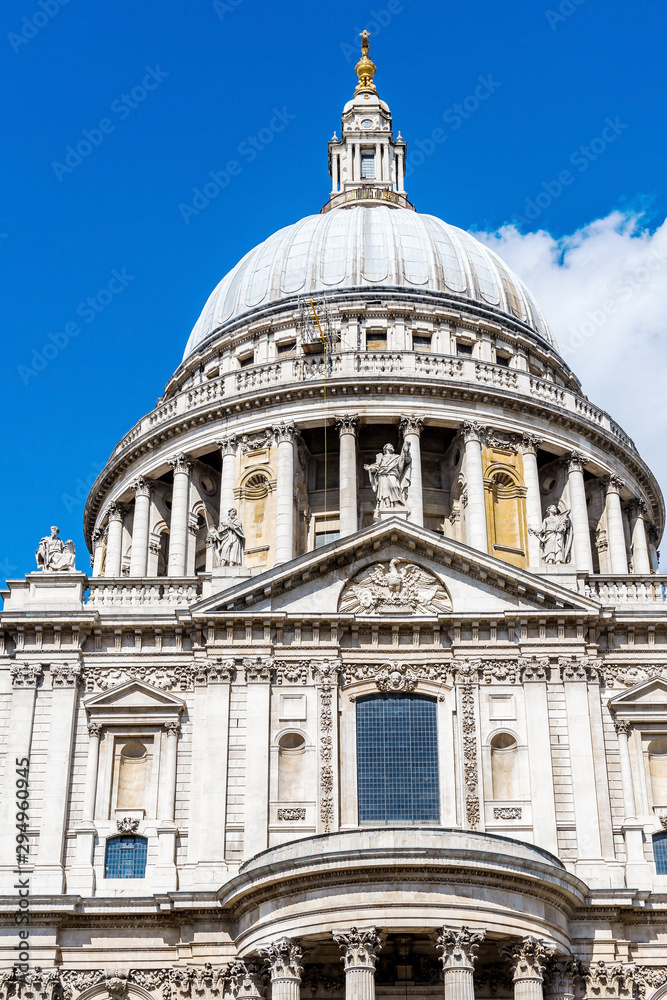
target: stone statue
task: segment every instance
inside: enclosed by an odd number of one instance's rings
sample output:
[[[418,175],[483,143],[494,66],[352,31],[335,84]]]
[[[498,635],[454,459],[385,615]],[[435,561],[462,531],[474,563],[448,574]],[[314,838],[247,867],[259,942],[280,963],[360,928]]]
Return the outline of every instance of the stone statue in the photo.
[[[208,538],[212,542],[214,549],[214,565],[219,566],[242,566],[245,547],[245,537],[243,528],[235,508],[229,510],[226,518],[221,518],[217,529],[213,528],[210,532]]]
[[[372,488],[376,495],[376,516],[383,512],[402,511],[406,510],[406,503],[410,481],[411,460],[409,443],[405,443],[400,454],[396,454],[392,445],[388,443],[384,447],[381,454],[377,454],[375,463],[363,467],[368,472]]]
[[[63,541],[59,536],[59,530],[58,526],[52,526],[50,536],[43,537],[35,554],[38,570],[46,572],[56,572],[61,571],[70,572],[75,571],[75,547],[72,540]]]
[[[540,541],[542,555],[545,565],[565,564],[569,561],[572,547],[572,526],[569,509],[561,513],[555,505],[549,505],[540,530],[529,529]]]

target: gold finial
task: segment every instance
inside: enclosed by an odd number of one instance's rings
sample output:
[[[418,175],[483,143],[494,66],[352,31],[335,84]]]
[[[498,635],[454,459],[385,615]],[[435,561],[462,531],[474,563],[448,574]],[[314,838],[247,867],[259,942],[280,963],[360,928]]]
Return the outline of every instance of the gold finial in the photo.
[[[373,82],[373,77],[376,71],[376,66],[369,57],[369,41],[370,34],[365,28],[360,34],[362,41],[361,46],[362,54],[361,58],[355,67],[355,71],[359,77],[355,93],[366,90],[375,91],[376,88]]]

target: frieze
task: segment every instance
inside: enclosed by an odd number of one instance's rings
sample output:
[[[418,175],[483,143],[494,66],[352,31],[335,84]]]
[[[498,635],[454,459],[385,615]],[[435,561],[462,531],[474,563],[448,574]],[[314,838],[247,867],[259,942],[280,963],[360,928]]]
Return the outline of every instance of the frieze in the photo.
[[[47,969],[37,967],[24,974],[18,975],[15,970],[8,970],[0,974],[0,1000],[75,1000],[80,995],[98,986],[106,995],[107,1000],[125,1000],[133,995],[132,986],[155,994],[165,1000],[210,1000],[220,998],[260,997],[264,991],[267,978],[253,962],[234,961],[225,966],[213,966],[210,962],[198,967],[163,967],[152,970],[102,970],[86,971],[57,968]]]
[[[635,969],[633,965],[627,966],[616,964],[611,965],[602,961],[590,964],[588,974],[585,978],[586,986],[586,998],[615,998],[615,1000],[629,1000],[633,997],[634,989],[634,977]]]
[[[583,682],[590,681],[594,682],[600,680],[600,670],[598,661],[593,658],[587,657],[582,657],[573,656],[569,657],[558,657],[558,665],[561,670],[561,677],[564,682],[581,681]]]
[[[342,682],[344,686],[355,682],[373,680],[379,690],[385,692],[413,691],[420,681],[429,681],[441,684],[446,683],[448,677],[449,669],[446,664],[441,664],[397,662],[387,662],[380,664],[345,664],[341,673]]]
[[[281,685],[286,683],[299,684],[306,684],[308,679],[310,665],[310,661],[306,660],[294,661],[276,660],[274,665],[275,669],[275,683]]]
[[[600,674],[606,687],[610,688],[618,684],[624,687],[629,688],[650,678],[661,677],[667,680],[667,664],[649,664],[641,665],[633,664],[626,666],[617,664],[601,665]]]
[[[341,612],[360,615],[383,614],[437,614],[450,611],[452,606],[450,597],[439,579],[429,571],[413,563],[395,558],[383,563],[377,563],[360,571],[346,585],[341,594],[339,605]]]

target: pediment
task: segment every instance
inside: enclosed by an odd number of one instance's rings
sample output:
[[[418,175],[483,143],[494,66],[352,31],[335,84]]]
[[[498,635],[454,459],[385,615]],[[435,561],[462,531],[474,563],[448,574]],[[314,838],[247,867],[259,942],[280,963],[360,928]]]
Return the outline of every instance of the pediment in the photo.
[[[662,676],[651,676],[632,687],[620,693],[609,700],[609,707],[618,717],[652,714],[656,712],[667,713],[667,679]]]
[[[577,611],[588,614],[600,612],[600,603],[571,591],[548,579],[518,568],[463,544],[397,518],[392,518],[239,583],[190,607],[192,617],[218,613],[248,611],[329,616],[364,613],[359,600],[351,600],[352,588],[372,578],[379,583],[392,572],[409,577],[407,581],[422,599],[412,600],[412,608],[398,602],[394,613],[404,616],[439,617],[445,614],[498,613],[538,610]],[[371,602],[365,611],[378,616],[391,615],[391,600]],[[388,577],[389,587],[379,590],[380,596],[391,597],[391,581]]]
[[[128,680],[85,700],[84,704],[91,721],[102,722],[144,722],[151,721],[158,724],[176,719],[185,707],[185,702],[179,697],[139,680]]]

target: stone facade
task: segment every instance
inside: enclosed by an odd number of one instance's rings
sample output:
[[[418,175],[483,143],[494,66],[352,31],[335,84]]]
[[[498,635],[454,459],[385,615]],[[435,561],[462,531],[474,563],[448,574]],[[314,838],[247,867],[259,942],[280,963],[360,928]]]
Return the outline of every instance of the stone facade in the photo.
[[[92,570],[76,571],[73,550],[8,585],[0,625],[1,856],[0,1000],[203,1000],[247,998],[442,996],[449,1000],[499,997],[660,998],[667,983],[667,646],[665,580],[656,569],[665,508],[659,486],[624,430],[582,395],[526,289],[493,255],[451,226],[416,215],[402,186],[406,144],[393,137],[390,112],[376,95],[366,38],[355,96],[344,110],[342,137],[331,142],[332,194],[322,214],[305,221],[326,251],[307,260],[314,286],[296,285],[297,262],[269,241],[259,254],[274,278],[265,302],[256,290],[264,272],[248,264],[214,293],[160,402],[120,442],[92,490],[84,513]],[[367,735],[358,712],[368,703],[427,706],[432,717],[437,819],[367,821],[362,790]],[[341,281],[325,296],[318,285],[322,263],[343,273],[352,260],[375,279]],[[232,559],[213,559],[213,546],[232,522],[239,542]],[[427,779],[408,770],[394,779],[421,795]]]

